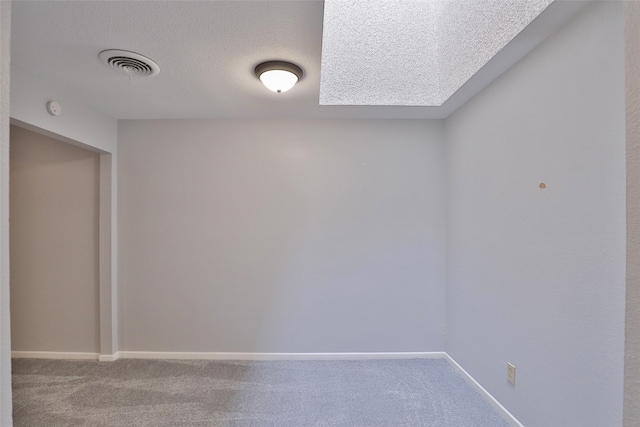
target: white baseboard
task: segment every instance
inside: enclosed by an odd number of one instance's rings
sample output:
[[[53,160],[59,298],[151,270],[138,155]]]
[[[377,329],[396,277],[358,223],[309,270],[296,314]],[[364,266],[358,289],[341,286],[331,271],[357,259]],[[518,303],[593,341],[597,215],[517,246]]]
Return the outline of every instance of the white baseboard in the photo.
[[[51,359],[81,360],[98,360],[100,355],[97,353],[71,352],[56,352],[34,351],[11,351],[11,357],[14,358]]]
[[[98,360],[102,362],[113,362],[119,359],[120,358],[120,354],[121,353],[117,352],[111,355],[107,354],[100,354]]]
[[[477,391],[512,427],[525,427],[482,386],[465,370],[450,356],[445,352],[445,358],[456,371],[461,374],[466,381]]]
[[[258,361],[281,360],[363,360],[386,359],[436,359],[445,358],[446,353],[442,352],[394,352],[372,353],[248,353],[226,352],[153,352],[131,351],[122,351],[118,353],[120,358],[127,359],[180,359],[203,360],[235,360]]]

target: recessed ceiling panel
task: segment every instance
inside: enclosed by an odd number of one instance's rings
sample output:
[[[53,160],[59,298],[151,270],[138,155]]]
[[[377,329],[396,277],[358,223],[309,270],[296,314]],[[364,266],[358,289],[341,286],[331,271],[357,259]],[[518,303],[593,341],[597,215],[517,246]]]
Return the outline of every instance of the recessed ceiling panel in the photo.
[[[437,8],[441,5],[431,1],[364,0],[360,1],[340,0],[326,0],[325,4],[322,55],[320,105],[437,105],[439,99],[438,95],[439,73],[437,61],[438,53]]]
[[[383,105],[440,106],[540,14],[554,0],[405,0],[364,0],[355,2],[348,0],[325,0],[320,98],[321,105]]]

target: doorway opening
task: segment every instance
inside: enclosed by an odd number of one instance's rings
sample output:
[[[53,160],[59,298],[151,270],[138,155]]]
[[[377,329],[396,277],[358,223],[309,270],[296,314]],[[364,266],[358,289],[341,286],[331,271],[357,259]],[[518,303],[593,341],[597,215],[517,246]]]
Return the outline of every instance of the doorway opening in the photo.
[[[105,192],[101,186],[104,165],[103,156],[107,156],[110,176],[110,155],[103,154],[12,124],[10,147],[10,206],[11,300],[12,356],[17,357],[64,357],[97,359],[102,352],[101,335],[102,313],[101,290],[105,274],[103,262],[106,242],[110,253],[110,239],[102,243],[104,207],[101,203]]]

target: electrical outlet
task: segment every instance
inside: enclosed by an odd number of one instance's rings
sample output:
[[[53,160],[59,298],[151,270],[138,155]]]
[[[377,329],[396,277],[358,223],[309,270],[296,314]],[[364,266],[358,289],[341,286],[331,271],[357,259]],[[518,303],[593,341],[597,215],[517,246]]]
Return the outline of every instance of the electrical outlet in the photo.
[[[515,381],[516,369],[514,365],[510,363],[508,363],[507,366],[507,380],[511,383],[515,385]]]

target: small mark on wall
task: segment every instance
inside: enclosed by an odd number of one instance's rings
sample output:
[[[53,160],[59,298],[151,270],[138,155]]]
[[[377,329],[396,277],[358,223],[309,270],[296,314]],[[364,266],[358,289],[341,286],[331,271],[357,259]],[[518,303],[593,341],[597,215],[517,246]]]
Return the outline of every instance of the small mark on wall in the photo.
[[[540,183],[539,186],[540,189],[546,189],[547,187],[545,183]]]

